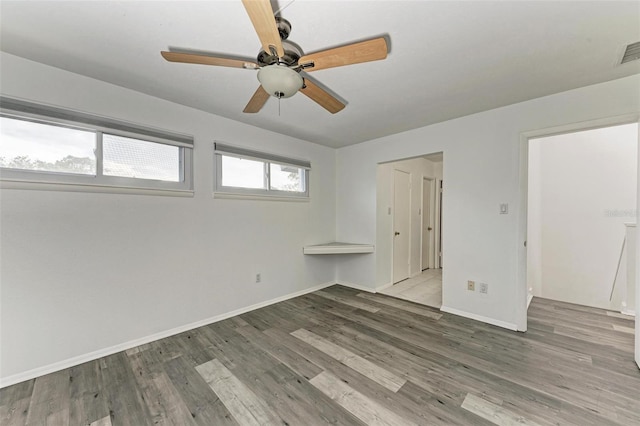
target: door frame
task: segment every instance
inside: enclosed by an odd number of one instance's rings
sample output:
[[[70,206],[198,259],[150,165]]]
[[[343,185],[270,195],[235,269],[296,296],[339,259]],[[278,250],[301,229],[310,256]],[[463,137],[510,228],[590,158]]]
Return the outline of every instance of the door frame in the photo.
[[[392,187],[391,197],[393,204],[391,219],[391,267],[391,285],[397,284],[394,280],[395,241],[394,235],[395,229],[394,227],[396,214],[395,201],[395,172],[397,171],[408,174],[409,180],[409,204],[408,208],[409,224],[409,230],[411,230],[411,226],[412,190],[411,179],[412,181],[412,173],[395,167],[392,170],[391,189]],[[409,232],[408,239],[408,247],[409,251],[408,262],[408,278],[411,278],[411,247],[412,239],[411,232]]]
[[[640,113],[622,115],[574,123],[520,133],[520,139],[519,143],[520,153],[519,196],[517,215],[518,231],[514,249],[517,254],[517,260],[516,269],[517,273],[516,300],[516,323],[518,331],[527,331],[528,292],[527,281],[527,252],[525,244],[527,239],[528,189],[529,140],[537,138],[557,135],[633,123],[637,123],[640,119]],[[640,189],[640,166],[639,164],[638,184]]]
[[[435,216],[437,212],[435,204],[436,194],[436,183],[435,185],[436,178],[432,177],[423,176],[422,175],[421,198],[421,209],[422,213],[421,218],[422,226],[420,240],[421,240],[420,249],[420,271],[430,268],[436,268],[436,243],[435,239],[436,233],[436,225],[434,216]],[[429,223],[432,228],[433,234],[429,236],[429,253],[427,267],[423,264],[424,231],[425,210],[424,209],[424,188],[427,183],[430,187],[430,202],[428,215]]]

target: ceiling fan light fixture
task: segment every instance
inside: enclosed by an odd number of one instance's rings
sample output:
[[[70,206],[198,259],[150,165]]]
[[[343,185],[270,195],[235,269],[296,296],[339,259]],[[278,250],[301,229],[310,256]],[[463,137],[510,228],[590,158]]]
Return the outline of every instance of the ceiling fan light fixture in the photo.
[[[270,95],[280,98],[288,98],[292,96],[300,90],[304,84],[303,79],[299,73],[285,65],[274,64],[261,68],[258,72],[258,79],[265,91]]]

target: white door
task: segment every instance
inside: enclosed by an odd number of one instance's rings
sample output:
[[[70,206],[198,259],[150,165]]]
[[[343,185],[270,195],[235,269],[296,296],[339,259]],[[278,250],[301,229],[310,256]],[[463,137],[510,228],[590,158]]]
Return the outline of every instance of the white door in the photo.
[[[394,233],[393,248],[393,284],[409,278],[410,233],[410,174],[399,170],[394,170],[394,202],[393,229]]]
[[[431,210],[431,180],[427,179],[423,179],[422,210],[422,270],[430,268],[430,262],[431,252],[430,250],[432,237]]]

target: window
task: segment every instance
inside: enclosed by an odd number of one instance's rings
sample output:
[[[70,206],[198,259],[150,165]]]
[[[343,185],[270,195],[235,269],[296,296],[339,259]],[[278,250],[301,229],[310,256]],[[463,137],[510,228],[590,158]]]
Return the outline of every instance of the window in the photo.
[[[152,179],[164,181],[177,182],[181,181],[180,164],[180,147],[166,145],[113,135],[103,134],[103,174],[110,176],[115,176],[144,179]]]
[[[262,197],[305,200],[309,198],[309,181],[310,163],[306,161],[288,158],[250,150],[233,146],[215,143],[216,169],[216,181],[215,188],[216,196],[227,197]]]
[[[66,189],[70,189],[69,185],[75,185],[89,191],[93,188],[111,188],[108,192],[114,192],[113,188],[122,188],[130,193],[130,189],[192,192],[192,174],[191,170],[193,139],[190,137],[163,132],[86,114],[33,104],[6,98],[0,98],[0,176],[4,187],[9,182],[28,189],[33,184],[39,189],[60,189],[59,183]]]

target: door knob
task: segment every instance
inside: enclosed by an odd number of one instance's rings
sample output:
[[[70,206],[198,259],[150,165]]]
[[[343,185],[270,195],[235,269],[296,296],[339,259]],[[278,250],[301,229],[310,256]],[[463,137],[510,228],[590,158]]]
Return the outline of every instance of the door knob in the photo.
[[[433,229],[430,227],[428,227],[427,230],[430,231]]]
[[[397,236],[401,234],[399,232],[395,232],[395,236]]]

